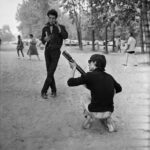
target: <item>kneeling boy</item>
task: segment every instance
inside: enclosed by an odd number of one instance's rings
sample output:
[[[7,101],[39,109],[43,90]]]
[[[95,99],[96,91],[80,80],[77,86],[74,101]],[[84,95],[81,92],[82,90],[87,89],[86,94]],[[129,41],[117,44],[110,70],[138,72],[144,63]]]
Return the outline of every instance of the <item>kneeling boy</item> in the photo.
[[[111,118],[111,115],[114,110],[114,106],[113,101],[114,94],[122,91],[122,88],[119,83],[117,83],[115,79],[109,74],[105,72],[106,60],[105,55],[95,54],[91,56],[89,62],[88,60],[89,66],[89,72],[88,72],[84,75],[79,76],[81,77],[74,78],[75,73],[76,69],[76,64],[74,63],[70,63],[70,66],[72,70],[72,73],[71,78],[68,79],[68,85],[71,86],[86,85],[86,87],[90,90],[91,94],[91,96],[90,101],[83,102],[84,107],[85,117],[87,118],[83,125],[84,128],[86,128],[90,127],[91,123],[92,120],[96,118],[100,119],[107,127],[110,132],[116,131],[115,130],[115,128],[113,122]]]

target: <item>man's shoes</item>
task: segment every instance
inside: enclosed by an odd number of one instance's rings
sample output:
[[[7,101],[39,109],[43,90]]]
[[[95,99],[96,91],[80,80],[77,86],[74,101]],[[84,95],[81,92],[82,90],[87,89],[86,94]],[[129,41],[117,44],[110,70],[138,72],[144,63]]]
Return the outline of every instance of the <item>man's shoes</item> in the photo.
[[[52,92],[51,94],[52,95],[50,96],[55,98],[57,95],[57,93],[56,92]]]
[[[46,93],[42,93],[41,96],[43,99],[48,99],[48,95]]]

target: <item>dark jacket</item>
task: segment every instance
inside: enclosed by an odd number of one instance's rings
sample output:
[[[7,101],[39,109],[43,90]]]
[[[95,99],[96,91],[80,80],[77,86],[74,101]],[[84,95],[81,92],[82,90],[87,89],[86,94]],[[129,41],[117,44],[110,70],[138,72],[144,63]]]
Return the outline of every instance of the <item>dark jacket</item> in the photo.
[[[46,44],[46,48],[54,49],[58,49],[59,51],[61,47],[63,42],[63,39],[67,39],[68,38],[68,34],[65,28],[65,26],[61,25],[60,26],[61,30],[60,34],[58,29],[57,26],[53,25],[53,30],[51,34],[50,29],[50,25],[48,22],[44,27],[42,31],[42,35],[41,40],[43,44],[47,43]],[[48,42],[46,43],[46,42],[44,39],[46,35],[46,31],[49,37],[50,35],[50,41]]]
[[[103,112],[108,111],[113,112],[114,110],[113,99],[115,91],[117,93],[122,91],[122,89],[119,83],[117,83],[113,77],[105,72],[100,71],[100,70],[97,69],[92,72],[89,72],[82,76],[77,78],[70,78],[68,81],[68,85],[71,86],[76,86],[80,85],[85,84],[87,87],[91,92],[91,102],[88,107],[89,111],[92,112]]]
[[[17,50],[21,50],[25,47],[24,46],[23,42],[20,38],[17,43]]]

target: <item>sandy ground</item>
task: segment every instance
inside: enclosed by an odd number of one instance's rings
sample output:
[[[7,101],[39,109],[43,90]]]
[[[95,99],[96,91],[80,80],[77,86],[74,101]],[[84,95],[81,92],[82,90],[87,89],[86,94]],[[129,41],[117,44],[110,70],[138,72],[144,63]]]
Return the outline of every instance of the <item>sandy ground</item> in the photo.
[[[128,67],[121,66],[124,62],[125,58],[123,53],[110,53],[109,55],[105,55],[107,59],[107,64],[106,71],[114,76],[117,81],[122,85],[123,89],[122,93],[116,95],[114,99],[115,105],[115,110],[113,114],[113,118],[117,127],[118,131],[114,133],[108,133],[100,123],[101,122],[94,122],[91,129],[85,130],[81,128],[82,122],[84,120],[80,103],[80,101],[88,91],[83,86],[71,88],[67,86],[66,82],[70,75],[70,69],[68,63],[65,58],[61,56],[55,75],[58,92],[58,97],[54,99],[50,97],[48,100],[43,100],[40,96],[40,91],[46,76],[46,71],[44,58],[42,50],[38,50],[42,61],[38,61],[34,56],[32,61],[28,60],[25,48],[25,59],[17,59],[15,48],[14,46],[5,45],[1,48],[0,55],[0,150],[148,150],[150,147],[150,129],[149,122],[150,115],[149,111],[150,101],[150,97],[149,93],[150,89],[149,84],[150,66],[146,65],[147,59],[147,55],[137,55],[139,66],[134,68],[131,61]],[[82,68],[87,69],[87,61],[92,53],[88,51],[88,53],[76,51],[74,47],[71,48],[65,47],[61,50],[67,49],[76,60],[80,64]]]

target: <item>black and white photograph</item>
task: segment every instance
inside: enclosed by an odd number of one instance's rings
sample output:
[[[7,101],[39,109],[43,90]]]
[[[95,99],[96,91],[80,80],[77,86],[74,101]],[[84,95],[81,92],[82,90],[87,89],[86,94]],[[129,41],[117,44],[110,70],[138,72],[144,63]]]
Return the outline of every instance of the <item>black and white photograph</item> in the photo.
[[[0,0],[0,150],[150,150],[150,0]]]

